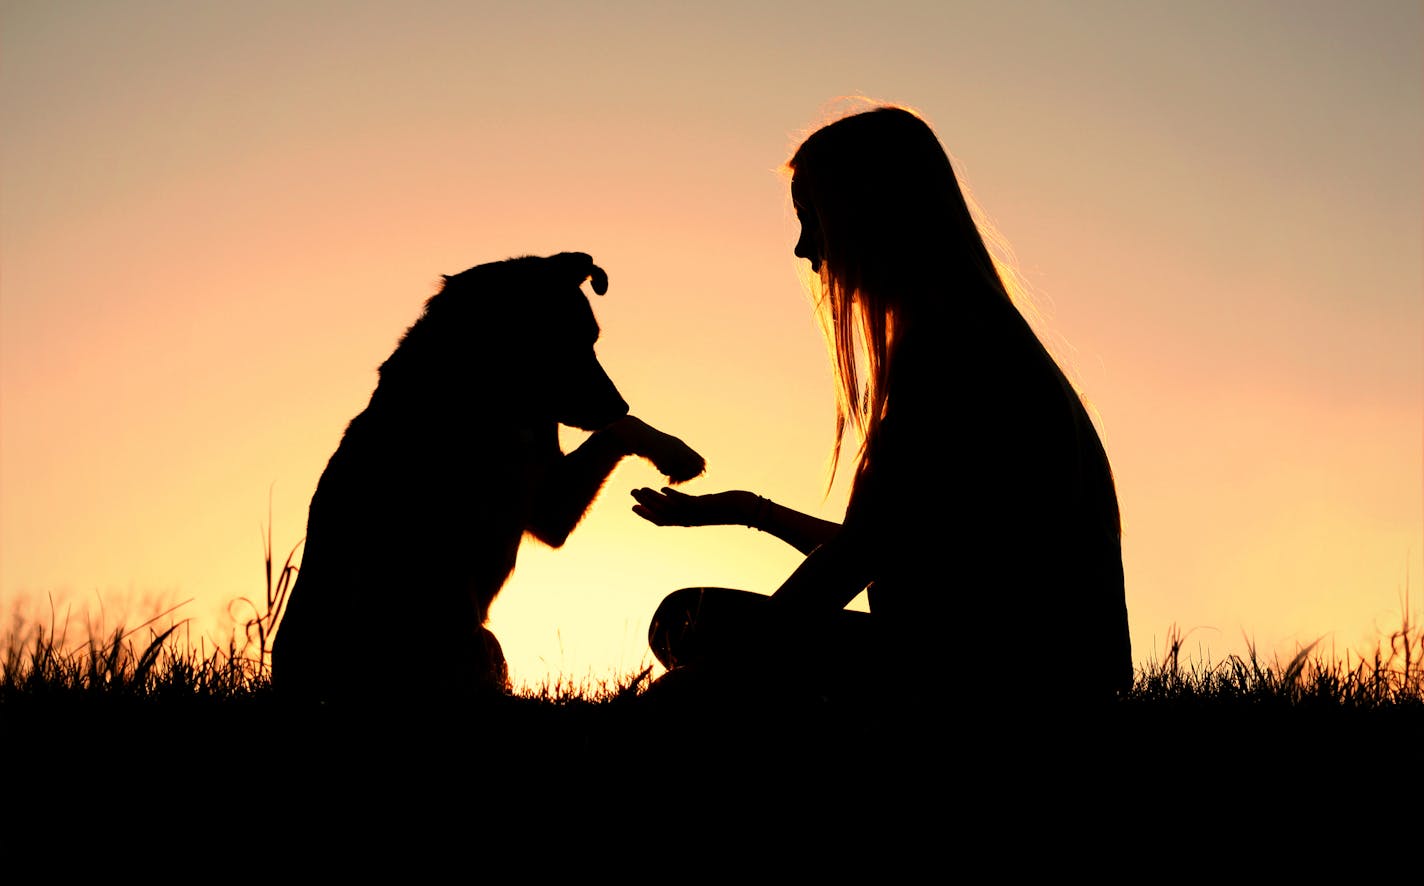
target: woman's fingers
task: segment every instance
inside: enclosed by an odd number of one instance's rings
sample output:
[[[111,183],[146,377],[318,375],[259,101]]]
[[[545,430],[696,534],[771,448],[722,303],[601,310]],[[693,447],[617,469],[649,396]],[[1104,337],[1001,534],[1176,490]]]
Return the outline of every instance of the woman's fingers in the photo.
[[[637,504],[633,509],[635,514],[660,526],[678,525],[683,526],[700,525],[693,519],[698,498],[665,487],[661,492],[647,488],[639,488],[630,491]]]
[[[638,488],[631,491],[632,497],[642,506],[646,508],[655,509],[660,508],[663,503],[667,499],[666,490],[662,493],[657,492],[649,488]]]
[[[633,508],[633,512],[644,519],[658,525],[666,525],[663,515],[665,497],[651,489],[645,488],[631,490],[631,494],[637,503]]]

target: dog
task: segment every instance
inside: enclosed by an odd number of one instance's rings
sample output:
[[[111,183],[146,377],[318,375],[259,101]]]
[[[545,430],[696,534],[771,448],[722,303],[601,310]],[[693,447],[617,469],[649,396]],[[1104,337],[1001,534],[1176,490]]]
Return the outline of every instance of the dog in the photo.
[[[325,701],[455,698],[509,692],[507,668],[499,642],[485,626],[490,605],[510,576],[524,534],[561,547],[622,457],[645,456],[675,484],[699,475],[706,466],[701,456],[680,440],[637,420],[594,354],[599,331],[583,282],[602,296],[609,278],[587,253],[567,252],[547,257],[528,256],[479,265],[444,280],[379,371],[379,381],[367,408],[351,421],[320,479],[310,504],[305,553],[271,652],[274,687],[285,696]],[[579,447],[564,454],[557,438],[560,423],[593,432]]]

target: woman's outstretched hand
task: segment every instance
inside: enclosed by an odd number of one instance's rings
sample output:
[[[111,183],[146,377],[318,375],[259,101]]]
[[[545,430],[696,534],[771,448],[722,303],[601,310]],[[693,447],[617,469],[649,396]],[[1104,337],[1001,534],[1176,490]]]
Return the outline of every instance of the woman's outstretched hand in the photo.
[[[759,530],[787,542],[805,555],[840,534],[841,524],[820,519],[774,503],[749,491],[734,490],[698,496],[686,494],[666,487],[658,491],[647,488],[639,488],[630,492],[637,503],[632,509],[637,515],[659,526],[745,525]]]
[[[631,510],[641,517],[659,526],[696,526],[746,524],[755,510],[756,498],[751,492],[735,490],[705,495],[690,495],[668,488],[657,491],[647,488],[634,489],[631,494],[637,503]]]

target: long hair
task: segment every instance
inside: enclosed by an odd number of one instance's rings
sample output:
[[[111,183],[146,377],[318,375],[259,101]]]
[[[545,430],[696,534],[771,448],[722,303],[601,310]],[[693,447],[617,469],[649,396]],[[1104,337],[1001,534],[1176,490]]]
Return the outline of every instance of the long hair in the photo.
[[[979,299],[1011,299],[985,243],[945,150],[929,126],[917,114],[900,107],[886,106],[842,118],[809,135],[788,162],[794,189],[808,204],[800,211],[815,213],[821,236],[819,305],[832,357],[837,390],[836,430],[831,469],[834,478],[848,424],[858,431],[862,441],[857,477],[869,468],[868,445],[875,439],[892,397],[890,369],[897,339],[931,310],[938,310],[949,297],[970,306]],[[865,362],[863,388],[858,358],[862,353]]]

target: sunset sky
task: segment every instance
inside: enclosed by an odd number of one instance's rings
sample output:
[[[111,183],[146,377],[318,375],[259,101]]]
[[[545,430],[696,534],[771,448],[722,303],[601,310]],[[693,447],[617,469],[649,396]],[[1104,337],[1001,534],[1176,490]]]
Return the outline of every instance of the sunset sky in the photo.
[[[835,404],[826,353],[792,247],[798,232],[780,167],[802,137],[857,95],[913,106],[933,125],[1029,282],[1042,335],[1094,407],[1118,483],[1134,659],[1155,657],[1172,624],[1214,658],[1256,647],[1285,654],[1320,637],[1327,652],[1366,651],[1399,623],[1407,589],[1416,619],[1424,610],[1424,15],[1418,2],[786,2],[660,3],[294,2],[0,2],[0,604],[48,614],[49,598],[129,621],[167,599],[206,636],[222,636],[226,603],[262,592],[261,535],[271,495],[274,543],[282,556],[302,537],[312,491],[347,422],[365,406],[382,363],[444,274],[512,255],[588,251],[610,274],[598,354],[638,416],[685,439],[709,460],[692,493],[742,487],[832,520],[844,513],[845,483],[824,495]],[[631,514],[630,488],[662,483],[650,465],[629,460],[616,472],[571,542],[556,552],[529,542],[492,615],[517,683],[614,678],[647,664],[646,623],[662,595],[690,584],[773,590],[799,562],[795,550],[746,528],[659,529]],[[1072,641],[1024,611],[1025,623],[946,625],[945,637],[999,632],[1010,655],[1029,638],[1072,658]],[[373,629],[372,642],[418,640],[422,604],[412,588]],[[945,392],[945,427],[972,421]]]

